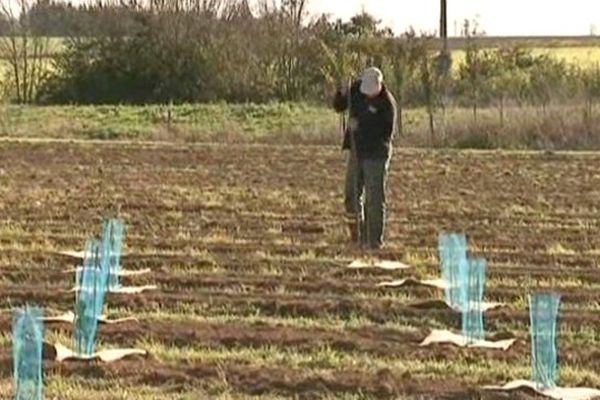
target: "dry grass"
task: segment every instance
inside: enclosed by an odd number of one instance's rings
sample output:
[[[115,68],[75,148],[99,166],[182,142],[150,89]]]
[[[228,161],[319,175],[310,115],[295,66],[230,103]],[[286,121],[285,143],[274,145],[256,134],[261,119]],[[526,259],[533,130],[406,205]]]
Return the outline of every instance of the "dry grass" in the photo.
[[[172,107],[170,120],[165,115],[165,108],[160,106],[44,107],[4,106],[0,108],[0,137],[17,138],[34,138],[154,141],[188,143],[193,142],[328,145],[340,146],[341,138],[338,116],[330,110],[320,105],[276,103],[269,105],[188,105]],[[506,108],[502,124],[497,108],[479,109],[475,120],[471,109],[451,107],[437,113],[435,146],[482,149],[503,148],[507,149],[600,150],[600,110],[590,119],[584,118],[584,106],[576,105],[554,105],[546,108],[510,106]],[[404,147],[428,147],[432,146],[427,114],[423,109],[411,109],[404,112],[404,135],[396,137],[396,145]]]
[[[518,150],[596,150],[600,148],[599,114],[586,121],[583,114],[583,106],[572,105],[572,106],[557,105],[545,108],[512,106],[505,109],[502,123],[499,110],[495,108],[479,109],[475,118],[472,109],[458,108],[449,108],[444,114],[440,111],[436,118],[437,133],[436,138],[438,146],[466,149],[491,149],[498,148]],[[427,117],[423,114],[414,116],[403,144],[413,147],[426,147],[431,144]]]

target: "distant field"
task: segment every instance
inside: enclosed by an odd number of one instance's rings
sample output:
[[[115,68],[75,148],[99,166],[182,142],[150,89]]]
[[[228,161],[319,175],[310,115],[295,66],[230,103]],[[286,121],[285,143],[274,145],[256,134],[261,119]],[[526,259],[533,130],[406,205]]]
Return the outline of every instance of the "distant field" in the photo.
[[[65,38],[48,38],[47,43],[44,43],[45,48],[45,56],[51,56],[64,51],[65,45]],[[0,59],[5,59],[8,57],[0,51]],[[0,37],[0,41],[4,41],[9,39],[6,37]],[[30,43],[30,44],[33,49],[33,43]]]
[[[569,63],[578,64],[585,67],[590,67],[594,66],[600,62],[600,46],[594,47],[572,47],[550,48],[536,48],[535,53],[549,53],[556,57],[564,60]]]
[[[561,59],[570,64],[575,64],[585,68],[589,68],[593,67],[600,62],[600,46],[594,46],[574,47],[537,47],[533,48],[534,54],[549,54],[554,57]],[[462,61],[464,60],[465,54],[464,50],[456,50],[452,52],[455,68]]]
[[[532,36],[514,37],[502,37],[484,36],[477,39],[483,46],[492,48],[495,47],[512,47],[517,45],[530,48],[554,48],[577,47],[600,47],[600,37],[594,36],[575,36],[571,37],[565,36],[558,36],[554,37],[550,36],[530,37]],[[459,38],[453,37],[449,39],[449,44],[452,49],[463,49],[467,41],[463,38]]]

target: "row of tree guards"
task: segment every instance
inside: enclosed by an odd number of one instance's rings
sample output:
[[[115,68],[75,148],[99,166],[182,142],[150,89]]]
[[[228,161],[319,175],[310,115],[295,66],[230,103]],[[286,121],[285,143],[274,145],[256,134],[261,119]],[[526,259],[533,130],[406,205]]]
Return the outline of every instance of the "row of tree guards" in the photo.
[[[86,247],[83,267],[76,270],[76,291],[74,331],[74,347],[78,355],[91,356],[95,351],[98,322],[102,316],[106,292],[111,288],[120,288],[121,255],[124,230],[123,222],[119,220],[106,220],[103,225],[102,240],[90,240]],[[462,313],[462,330],[468,344],[486,339],[482,304],[485,290],[487,264],[484,258],[470,257],[466,235],[460,234],[441,234],[439,242],[440,260],[443,280],[448,283],[445,293],[447,304]],[[41,309],[28,306],[14,311],[13,324],[13,347],[16,400],[35,400],[43,398],[43,361],[44,335]],[[557,322],[559,309],[560,295],[553,293],[540,293],[530,296],[530,308],[533,380],[541,390],[555,387],[558,376]]]
[[[441,234],[439,241],[439,248],[443,280],[448,283],[445,293],[447,302],[452,308],[461,312],[463,336],[470,343],[485,340],[483,300],[485,291],[487,263],[485,259],[469,255],[467,239],[465,234]],[[532,349],[532,377],[539,390],[555,388],[558,374],[557,320],[559,313],[560,295],[555,293],[537,293],[529,296],[529,306]]]
[[[73,346],[77,355],[90,357],[95,353],[98,327],[103,313],[107,291],[121,287],[121,258],[125,228],[123,221],[119,219],[105,219],[100,240],[93,239],[87,242],[82,267],[75,270],[76,280],[75,292]],[[43,312],[41,308],[27,306],[24,308],[15,310],[13,318],[13,347],[15,394],[16,400],[41,400],[43,396],[43,372],[42,374],[44,341]]]

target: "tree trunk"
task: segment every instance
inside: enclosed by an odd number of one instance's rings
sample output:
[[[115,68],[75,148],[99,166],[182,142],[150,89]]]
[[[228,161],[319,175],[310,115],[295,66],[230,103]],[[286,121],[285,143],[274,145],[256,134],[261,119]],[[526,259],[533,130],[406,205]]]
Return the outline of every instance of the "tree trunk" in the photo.
[[[500,125],[502,129],[504,127],[505,115],[504,117],[505,105],[505,96],[501,94],[500,101],[499,113],[500,119]]]
[[[592,137],[594,132],[593,133],[594,123],[594,102],[593,97],[591,100],[590,98],[589,112],[590,126],[589,131],[590,137]]]
[[[477,94],[475,93],[473,93],[473,99],[472,108],[474,123],[476,126],[477,122],[477,117],[478,101]]]
[[[29,101],[33,101],[35,94],[34,89],[38,86],[42,68],[43,68],[42,61],[43,54],[42,53],[42,38],[34,38],[33,41],[32,59],[31,72],[30,82],[28,95]]]
[[[29,91],[29,72],[30,74],[29,67],[29,62],[28,57],[29,53],[28,48],[29,45],[28,40],[28,33],[23,28],[22,37],[22,42],[23,50],[22,48],[23,68],[23,89],[22,87],[23,102],[28,104],[29,100],[27,95]]]
[[[583,117],[584,115],[584,124],[588,137],[592,137],[593,121],[593,115],[592,117],[593,109],[593,101],[591,97],[587,96],[585,103]]]
[[[0,1],[0,16],[10,22],[10,31],[4,38],[0,38],[0,50],[10,66],[12,80],[9,84],[14,91],[11,100],[20,104],[31,103],[36,95],[36,90],[40,82],[43,72],[45,52],[48,44],[48,39],[37,36],[31,29],[29,13],[38,2],[37,0],[21,0],[13,2],[19,9],[21,16],[17,17],[13,14],[14,10],[7,6],[6,1]]]
[[[434,121],[433,108],[429,102],[427,109],[428,111],[429,120],[430,136],[431,146],[435,146],[435,126]]]
[[[17,41],[16,37],[13,33],[10,38],[11,44],[11,52],[10,56],[15,82],[16,99],[18,103],[22,103],[21,88],[21,73],[20,75],[21,70],[19,66],[19,56],[17,46]]]
[[[403,120],[403,112],[402,97],[400,93],[398,94],[397,109],[398,113],[397,118],[397,127],[399,136],[401,137],[404,135]]]

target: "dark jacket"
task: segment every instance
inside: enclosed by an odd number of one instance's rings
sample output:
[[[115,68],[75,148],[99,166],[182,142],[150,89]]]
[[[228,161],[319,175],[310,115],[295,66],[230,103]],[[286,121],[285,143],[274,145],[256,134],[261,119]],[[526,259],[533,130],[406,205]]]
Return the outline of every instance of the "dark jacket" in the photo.
[[[370,99],[360,92],[360,81],[356,81],[351,88],[351,102],[350,119],[355,119],[357,123],[357,128],[354,133],[357,155],[359,159],[374,159],[389,158],[391,149],[393,136],[395,129],[397,112],[395,99],[385,86],[378,97]],[[338,90],[333,101],[333,107],[338,112],[345,112],[348,107],[348,98]],[[350,130],[352,123],[348,122],[346,129],[343,146],[344,149],[351,149]]]

